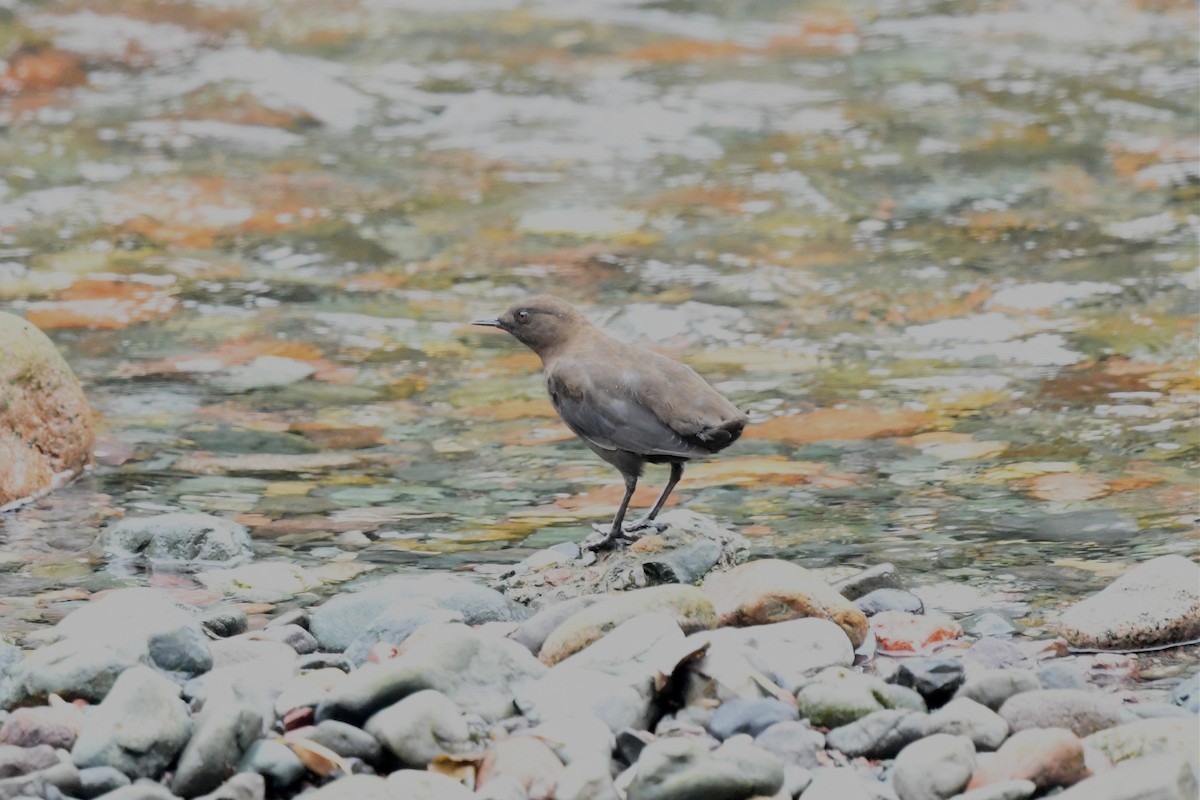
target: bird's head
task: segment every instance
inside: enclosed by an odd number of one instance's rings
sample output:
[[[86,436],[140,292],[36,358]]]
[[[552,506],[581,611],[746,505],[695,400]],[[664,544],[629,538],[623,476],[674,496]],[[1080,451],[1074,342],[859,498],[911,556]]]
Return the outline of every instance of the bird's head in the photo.
[[[471,324],[499,328],[508,332],[540,356],[544,357],[568,341],[578,332],[590,326],[586,318],[574,307],[557,296],[543,294],[514,304],[496,319],[476,319]]]

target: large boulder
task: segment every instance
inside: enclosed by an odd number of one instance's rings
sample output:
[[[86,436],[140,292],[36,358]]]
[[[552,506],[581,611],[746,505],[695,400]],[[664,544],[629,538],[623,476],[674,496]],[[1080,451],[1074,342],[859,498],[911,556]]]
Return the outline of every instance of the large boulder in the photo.
[[[1200,565],[1181,555],[1165,555],[1139,565],[1122,575],[1102,591],[1068,609],[1060,619],[1060,632],[1071,646],[1087,649],[1134,649],[1186,642],[1200,637]]]
[[[90,460],[94,439],[92,414],[82,389],[71,369],[48,337],[25,319],[0,312],[0,507],[54,488],[82,470]]]

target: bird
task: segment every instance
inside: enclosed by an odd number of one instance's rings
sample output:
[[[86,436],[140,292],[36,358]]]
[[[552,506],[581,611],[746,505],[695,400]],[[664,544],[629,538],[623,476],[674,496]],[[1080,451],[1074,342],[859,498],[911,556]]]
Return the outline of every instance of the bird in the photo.
[[[611,525],[594,525],[596,532],[582,543],[585,549],[597,550],[651,530],[662,532],[668,526],[655,520],[691,459],[715,454],[737,441],[748,422],[748,417],[689,367],[653,351],[619,341],[604,333],[568,302],[551,294],[541,294],[514,304],[497,318],[472,320],[472,324],[503,329],[539,356],[552,405],[566,426],[599,457],[616,468],[624,479],[625,493]],[[623,521],[646,463],[670,465],[670,474],[664,489],[646,516],[628,525]]]

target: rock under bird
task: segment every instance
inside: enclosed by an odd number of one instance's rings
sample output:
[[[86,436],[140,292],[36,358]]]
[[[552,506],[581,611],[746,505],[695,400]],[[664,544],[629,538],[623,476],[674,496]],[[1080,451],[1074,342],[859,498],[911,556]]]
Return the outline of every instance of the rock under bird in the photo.
[[[618,341],[603,333],[572,305],[553,295],[540,295],[513,305],[496,319],[477,319],[471,324],[501,328],[539,355],[551,401],[563,421],[588,447],[622,474],[625,485],[624,497],[610,526],[595,526],[599,535],[590,537],[583,546],[597,548],[649,529],[662,530],[666,527],[655,520],[682,475],[684,464],[691,459],[717,453],[738,439],[749,419],[692,369],[658,353]],[[648,514],[632,524],[623,523],[631,499],[646,462],[671,466],[668,482]]]

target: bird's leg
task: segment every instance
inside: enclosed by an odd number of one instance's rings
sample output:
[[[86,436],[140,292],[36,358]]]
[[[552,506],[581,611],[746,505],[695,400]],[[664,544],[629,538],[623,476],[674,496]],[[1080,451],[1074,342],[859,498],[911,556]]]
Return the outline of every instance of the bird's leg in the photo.
[[[650,511],[643,517],[638,520],[622,527],[625,533],[630,533],[652,528],[657,532],[662,532],[669,526],[664,523],[655,522],[655,518],[662,509],[669,496],[683,475],[683,463],[673,462],[670,466],[670,476],[666,485]]]
[[[593,525],[598,535],[589,536],[580,546],[584,549],[594,550],[603,548],[621,535],[623,531],[622,524],[632,497],[636,488],[637,480],[637,474],[624,474],[624,478],[626,489],[623,499],[610,527],[606,528],[600,525]]]

